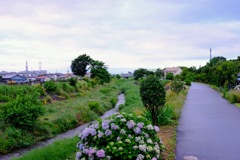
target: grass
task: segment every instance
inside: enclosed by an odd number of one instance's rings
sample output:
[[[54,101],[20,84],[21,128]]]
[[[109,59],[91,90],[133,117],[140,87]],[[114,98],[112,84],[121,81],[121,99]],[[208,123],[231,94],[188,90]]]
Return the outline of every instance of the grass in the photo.
[[[239,109],[240,107],[240,103],[235,103],[235,104]]]
[[[167,100],[166,104],[173,106],[175,115],[174,118],[175,124],[161,126],[158,135],[162,140],[165,146],[165,149],[163,153],[164,159],[169,160],[174,160],[175,158],[176,141],[177,127],[177,123],[179,116],[180,118],[181,109],[184,103],[187,94],[187,90],[182,91],[178,94],[175,93],[168,89],[166,99]],[[46,159],[50,157],[50,159],[74,159],[75,155],[77,151],[76,149],[76,145],[78,141],[76,137],[72,139],[61,140],[41,149],[34,150],[25,155],[20,159],[24,160],[37,159]],[[122,106],[121,111],[129,113],[135,113],[139,115],[143,112],[144,108],[140,98],[139,89],[139,84],[135,83],[134,80],[128,79],[130,80],[124,80],[122,79],[110,87],[121,89],[120,90],[125,93],[126,104]],[[84,100],[84,98],[81,100],[82,102],[73,99],[73,101],[69,100],[64,102],[67,104],[73,104],[68,107],[73,109],[65,109],[63,102],[59,102],[60,104],[56,103],[54,107],[49,106],[49,109],[58,106],[63,106],[62,110],[61,107],[56,112],[60,112],[55,115],[61,115],[61,112],[65,112],[73,110],[74,113],[75,104],[77,107],[80,103],[84,103],[82,105],[87,101],[91,99],[91,91],[85,93],[88,100]],[[96,88],[94,94],[96,93],[99,97],[103,98],[100,93],[106,93],[107,91],[110,95],[111,92],[107,89],[101,88]],[[52,114],[48,113],[45,118],[47,117],[51,119]],[[63,151],[66,147],[68,151]],[[44,155],[48,156],[45,158],[41,158],[45,156]]]
[[[13,158],[13,160],[34,160],[32,159],[39,160],[68,160],[73,159],[75,158],[75,154],[77,151],[76,144],[77,144],[79,140],[78,137],[74,137],[74,138],[65,139],[57,141],[51,144],[46,147],[40,148],[41,149],[36,149],[26,154],[19,158]]]

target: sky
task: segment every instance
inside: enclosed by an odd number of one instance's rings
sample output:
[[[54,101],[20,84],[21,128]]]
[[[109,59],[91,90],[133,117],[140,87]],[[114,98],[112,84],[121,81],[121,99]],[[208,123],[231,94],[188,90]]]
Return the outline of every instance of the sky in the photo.
[[[39,70],[39,62],[41,62],[41,69],[50,72],[67,72],[70,68],[72,60],[83,54],[88,54],[92,59],[103,61],[108,66],[111,73],[124,73],[139,68],[153,69],[178,66],[197,67],[205,65],[209,60],[210,48],[212,48],[212,56],[222,56],[228,59],[236,59],[240,54],[240,16],[239,12],[240,4],[239,0],[161,0],[0,0],[0,71],[21,71],[25,70],[26,61],[28,61],[29,70]]]

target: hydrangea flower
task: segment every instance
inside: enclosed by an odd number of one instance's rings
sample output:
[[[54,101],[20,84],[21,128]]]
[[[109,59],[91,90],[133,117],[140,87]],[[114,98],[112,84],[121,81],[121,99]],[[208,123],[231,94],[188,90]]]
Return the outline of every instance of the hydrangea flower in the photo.
[[[135,125],[134,121],[132,120],[131,120],[127,122],[127,125],[128,129],[132,129]]]
[[[141,134],[141,129],[139,127],[135,127],[134,130],[135,133],[137,134]]]
[[[158,126],[154,126],[155,131],[158,132],[160,131],[158,130],[160,130]]]
[[[111,130],[106,130],[105,133],[106,136],[110,136],[112,134]]]
[[[143,160],[144,158],[145,157],[141,154],[138,155],[136,160]]]
[[[153,159],[151,160],[159,159],[161,154],[162,148],[161,140],[157,136],[157,132],[159,128],[154,126],[148,121],[143,117],[135,116],[122,113],[124,114],[115,114],[107,119],[103,120],[99,119],[96,124],[92,124],[88,127],[84,129],[80,135],[79,134],[80,141],[77,145],[79,151],[76,155],[76,160],[87,159],[91,160],[96,159],[119,159],[123,158],[128,159]],[[122,147],[126,145],[126,144],[130,147]]]
[[[144,123],[143,122],[139,122],[138,124],[137,122],[137,125],[140,129],[144,127]]]
[[[99,158],[104,158],[105,156],[105,152],[102,148],[101,150],[98,150],[96,154]]]

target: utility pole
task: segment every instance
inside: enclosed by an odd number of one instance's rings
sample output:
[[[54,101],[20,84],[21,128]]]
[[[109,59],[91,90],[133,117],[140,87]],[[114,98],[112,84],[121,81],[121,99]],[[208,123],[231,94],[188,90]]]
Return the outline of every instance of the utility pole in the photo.
[[[212,58],[212,49],[210,47],[210,62]]]

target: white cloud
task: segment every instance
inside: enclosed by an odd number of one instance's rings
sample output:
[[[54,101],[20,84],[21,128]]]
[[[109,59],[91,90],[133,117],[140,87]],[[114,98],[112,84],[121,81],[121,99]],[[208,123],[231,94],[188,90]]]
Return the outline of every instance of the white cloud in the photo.
[[[239,56],[240,44],[239,46],[240,34],[239,30],[240,22],[236,17],[230,21],[220,20],[213,14],[207,10],[209,14],[209,19],[203,20],[200,13],[196,14],[194,9],[204,14],[204,7],[209,8],[203,1],[190,2],[186,0],[181,3],[177,1],[159,1],[155,0],[149,1],[114,1],[104,0],[100,2],[95,0],[91,1],[77,1],[73,0],[69,1],[64,0],[60,1],[21,1],[12,0],[11,3],[4,2],[0,2],[4,9],[0,13],[0,59],[5,62],[0,62],[1,70],[8,70],[24,68],[26,59],[27,59],[34,69],[38,69],[38,62],[42,61],[44,68],[54,72],[59,69],[65,72],[70,65],[71,61],[79,55],[84,53],[88,54],[93,58],[103,61],[111,68],[137,68],[141,67],[152,68],[162,68],[166,66],[195,66],[204,65],[209,58],[209,48],[213,48],[213,56],[223,56],[229,58],[235,58]],[[212,6],[216,1],[211,1]],[[200,19],[193,19],[194,16]]]

